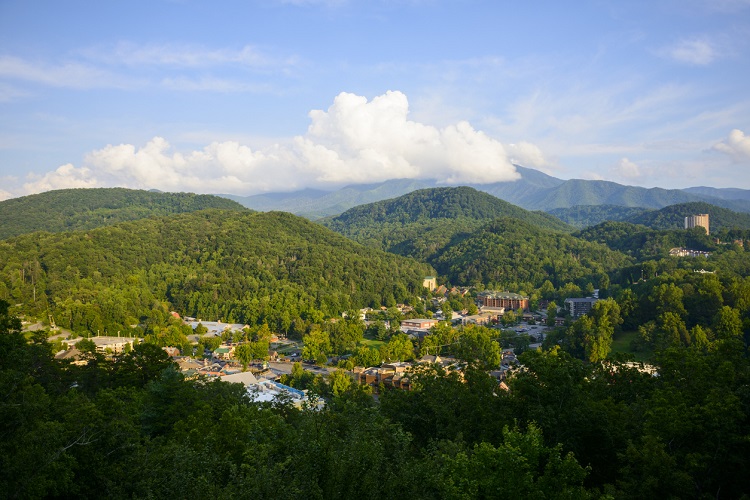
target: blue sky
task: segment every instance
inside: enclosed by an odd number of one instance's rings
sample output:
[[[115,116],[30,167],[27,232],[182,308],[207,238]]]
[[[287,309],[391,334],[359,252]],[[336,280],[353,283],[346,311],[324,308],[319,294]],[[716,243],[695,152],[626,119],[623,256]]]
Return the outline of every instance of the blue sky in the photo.
[[[0,199],[60,188],[109,186],[246,195],[311,187],[324,188],[403,177],[434,178],[447,184],[517,179],[513,163],[541,170],[560,178],[605,179],[629,185],[671,187],[705,186],[750,188],[750,0],[552,1],[522,2],[466,0],[397,0],[133,1],[123,2],[0,0]]]

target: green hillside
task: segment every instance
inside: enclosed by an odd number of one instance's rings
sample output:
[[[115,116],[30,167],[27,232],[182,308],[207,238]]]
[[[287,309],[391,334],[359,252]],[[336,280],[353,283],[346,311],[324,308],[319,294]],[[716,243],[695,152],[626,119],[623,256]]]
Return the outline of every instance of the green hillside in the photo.
[[[368,246],[373,246],[429,263],[451,283],[464,285],[482,283],[512,289],[529,289],[539,287],[548,279],[557,288],[568,282],[599,284],[607,273],[630,262],[628,258],[601,245],[574,238],[565,232],[571,228],[549,214],[528,211],[468,187],[423,189],[394,199],[353,208],[341,215],[325,222],[329,227]]]
[[[88,229],[116,224],[120,222],[214,208],[230,210],[247,210],[239,204],[221,197],[210,195],[198,195],[191,193],[165,193],[119,188],[97,188],[93,189],[69,189],[59,190],[7,200],[0,203],[0,239],[37,231],[59,232],[71,230]]]
[[[531,212],[488,194],[469,187],[447,187],[441,188],[423,189],[392,199],[355,207],[334,218],[323,223],[329,227],[345,235],[354,236],[385,227],[390,228],[441,219],[480,221],[486,221],[501,217],[511,217],[522,218],[532,224],[548,229],[562,231],[570,231],[570,227],[551,215],[539,212]]]
[[[587,227],[596,225],[606,221],[617,221],[628,220],[649,210],[641,207],[629,207],[614,205],[578,205],[568,208],[558,208],[547,211],[548,213],[558,218],[564,222],[574,227],[581,229]]]
[[[491,284],[508,289],[527,289],[540,287],[548,279],[556,289],[570,282],[582,287],[589,283],[595,287],[604,286],[607,274],[631,263],[631,259],[598,243],[593,243],[562,233],[543,230],[519,219],[503,218],[494,221],[474,232],[450,243],[437,255],[428,260],[441,274],[447,276],[452,283],[466,284],[477,283]]]
[[[704,202],[689,202],[668,206],[659,210],[646,212],[624,219],[629,222],[644,225],[653,229],[684,229],[684,217],[697,214],[709,214],[710,233],[716,232],[721,230],[738,229],[746,230],[750,229],[750,214],[737,212]]]
[[[0,297],[14,304],[22,304],[22,310],[46,317],[47,309],[53,314],[58,325],[78,331],[117,331],[147,320],[160,302],[188,316],[248,324],[267,323],[278,331],[287,331],[293,322],[338,315],[349,309],[408,299],[420,291],[423,276],[434,272],[430,267],[415,261],[361,246],[316,224],[290,214],[277,212],[261,213],[209,210],[187,214],[141,220],[92,230],[52,234],[38,233],[0,241]]]
[[[628,222],[619,221],[608,221],[573,234],[575,236],[593,242],[605,244],[611,249],[623,253],[640,260],[667,257],[671,248],[684,247],[704,251],[713,251],[717,247],[701,228],[689,230],[659,230]]]

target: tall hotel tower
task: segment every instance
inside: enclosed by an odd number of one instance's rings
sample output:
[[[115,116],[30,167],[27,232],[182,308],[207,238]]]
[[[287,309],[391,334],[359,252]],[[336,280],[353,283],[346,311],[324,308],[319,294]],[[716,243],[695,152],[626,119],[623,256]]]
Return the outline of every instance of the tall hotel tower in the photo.
[[[707,234],[709,234],[709,214],[699,214],[685,217],[684,221],[685,229],[688,229],[696,227],[701,227],[705,228]]]

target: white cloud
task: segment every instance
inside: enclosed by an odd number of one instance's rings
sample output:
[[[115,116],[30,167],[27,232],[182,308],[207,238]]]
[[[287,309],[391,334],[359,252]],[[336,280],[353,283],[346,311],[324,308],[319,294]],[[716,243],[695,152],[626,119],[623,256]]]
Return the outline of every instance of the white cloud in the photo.
[[[0,189],[0,201],[3,201],[8,199],[13,198],[13,196],[10,192]]]
[[[612,173],[619,178],[631,181],[641,178],[642,174],[640,167],[636,164],[627,158],[622,158],[615,167],[612,168]]]
[[[178,77],[176,78],[164,78],[161,82],[162,86],[171,90],[195,92],[207,91],[211,92],[230,93],[239,92],[270,93],[274,90],[270,85],[264,84],[255,84],[223,78],[209,77],[201,77],[197,79],[193,79],[185,77]]]
[[[26,194],[32,194],[56,189],[79,188],[90,188],[97,187],[99,183],[91,170],[85,167],[77,168],[71,164],[66,164],[59,167],[55,170],[47,173],[42,176],[29,175],[30,182],[25,183],[23,187]]]
[[[0,56],[0,77],[29,81],[55,87],[80,89],[103,88],[131,88],[141,86],[145,82],[116,75],[91,66],[75,62],[56,65],[29,62],[13,56]]]
[[[188,152],[175,151],[164,138],[156,137],[140,148],[130,144],[110,145],[88,154],[81,169],[67,164],[24,185],[27,192],[69,187],[118,186],[137,188],[156,188],[164,190],[246,194],[270,191],[287,191],[309,186],[334,187],[349,183],[375,182],[395,178],[416,178],[435,179],[446,184],[510,181],[519,178],[508,152],[518,161],[534,165],[544,163],[544,156],[537,146],[524,142],[506,147],[464,121],[440,128],[408,120],[409,106],[406,96],[400,92],[388,92],[371,100],[352,94],[340,93],[328,109],[310,111],[311,122],[306,134],[256,151],[236,141],[214,142],[202,149]]]
[[[141,45],[130,42],[121,42],[112,49],[93,48],[82,51],[83,55],[90,59],[111,64],[122,64],[130,66],[165,66],[185,68],[202,68],[227,65],[257,68],[263,68],[295,65],[299,58],[292,56],[276,57],[258,47],[250,45],[246,45],[239,48],[209,48],[201,45],[189,44],[151,44]]]
[[[550,166],[540,148],[533,144],[528,142],[520,142],[515,144],[509,144],[508,149],[511,155],[511,160],[514,164],[518,164],[522,166],[540,168]]]
[[[714,150],[722,152],[731,156],[734,161],[738,163],[750,161],[750,136],[746,136],[740,129],[733,129],[730,133],[727,139],[713,146]]]
[[[673,45],[664,48],[659,52],[662,56],[670,58],[678,62],[696,65],[707,65],[720,57],[719,53],[714,42],[706,38],[695,38],[693,39],[685,39],[680,41]]]

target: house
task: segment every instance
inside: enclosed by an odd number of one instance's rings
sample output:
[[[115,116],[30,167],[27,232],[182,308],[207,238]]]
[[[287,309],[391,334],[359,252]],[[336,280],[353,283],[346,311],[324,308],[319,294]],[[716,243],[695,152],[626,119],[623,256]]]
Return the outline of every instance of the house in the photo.
[[[173,358],[181,355],[180,351],[178,348],[169,346],[170,347],[162,347],[162,348],[169,356]]]
[[[218,359],[227,360],[232,359],[234,351],[234,346],[221,346],[213,351],[213,357]]]
[[[570,312],[571,317],[578,318],[590,312],[593,306],[599,299],[591,297],[586,298],[569,298],[564,300],[564,308]]]

